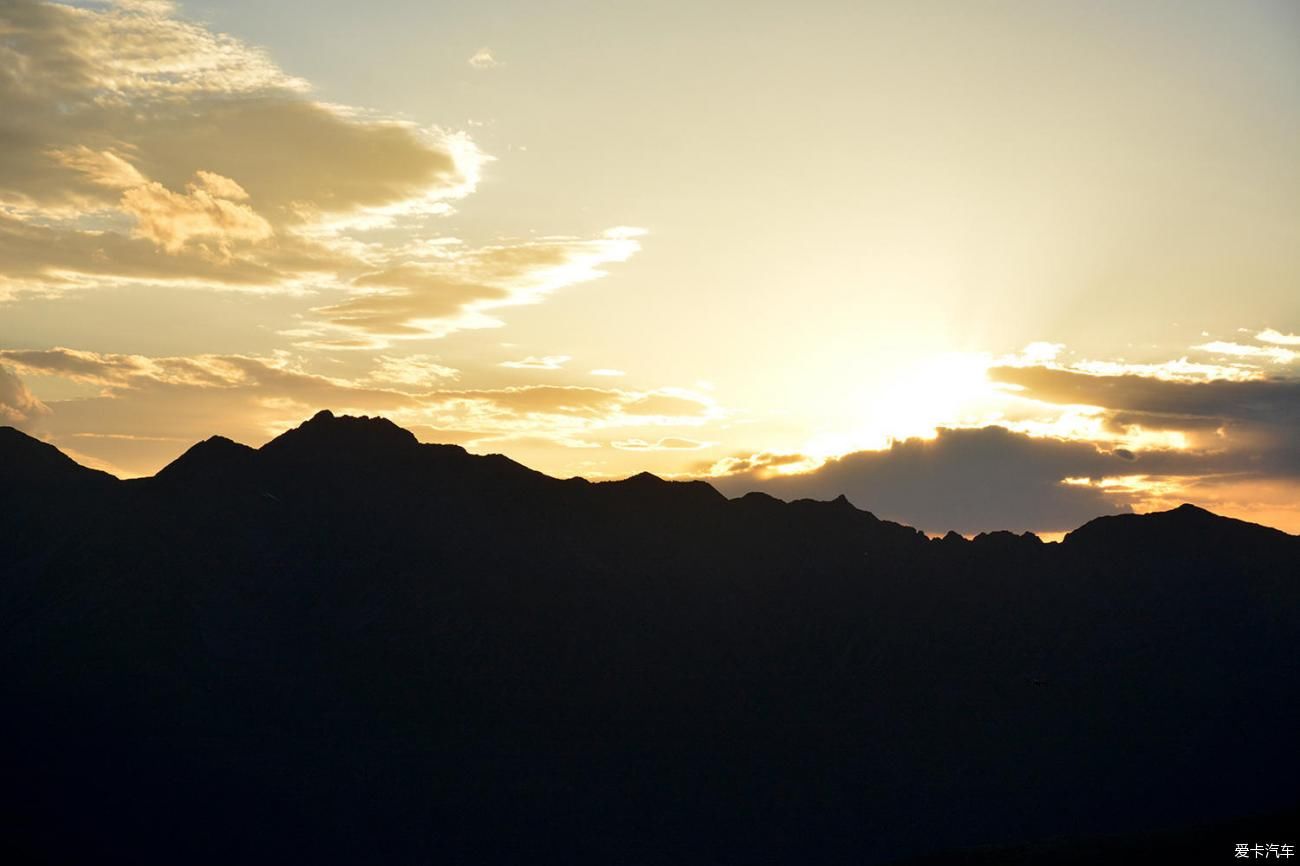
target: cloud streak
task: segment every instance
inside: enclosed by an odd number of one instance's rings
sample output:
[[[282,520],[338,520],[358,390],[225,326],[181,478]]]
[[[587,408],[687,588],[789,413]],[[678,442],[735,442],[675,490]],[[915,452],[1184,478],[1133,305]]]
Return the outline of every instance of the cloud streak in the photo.
[[[438,338],[458,329],[494,327],[502,323],[489,313],[502,307],[536,303],[560,288],[605,277],[604,265],[627,260],[640,249],[639,229],[619,227],[591,239],[557,238],[473,248],[447,244],[436,248],[436,255],[415,261],[408,260],[358,276],[353,282],[353,293],[342,301],[314,309],[322,323],[345,332],[386,340]]]
[[[542,356],[541,357],[531,356],[518,360],[501,362],[499,366],[510,369],[538,370],[549,371],[562,369],[565,363],[571,360],[571,356],[566,355]]]
[[[1300,472],[1300,379],[1276,378],[1243,380],[1173,381],[1140,375],[1097,375],[1062,369],[1038,367],[995,367],[990,370],[992,380],[1017,387],[1024,398],[1056,405],[1083,405],[1099,407],[1108,426],[1121,432],[1132,427],[1180,431],[1193,452],[1203,453],[1207,471],[1241,471],[1279,473],[1293,477]]]
[[[68,444],[110,465],[122,458],[123,442],[162,442],[156,447],[132,446],[134,463],[120,468],[129,474],[151,473],[181,445],[218,433],[246,442],[258,443],[297,423],[322,406],[345,412],[383,414],[435,441],[498,443],[526,438],[560,447],[600,447],[592,438],[614,430],[629,433],[679,426],[697,427],[721,417],[721,409],[707,396],[674,389],[638,390],[556,385],[515,386],[492,388],[447,388],[459,373],[427,357],[383,358],[367,376],[351,380],[318,374],[290,356],[204,355],[184,357],[155,357],[57,348],[38,350],[0,349],[0,363],[27,374],[58,377],[100,389],[98,395],[39,404],[12,374],[6,372],[5,409],[26,422],[39,416],[55,444]],[[670,437],[658,441],[661,448],[686,447]]]

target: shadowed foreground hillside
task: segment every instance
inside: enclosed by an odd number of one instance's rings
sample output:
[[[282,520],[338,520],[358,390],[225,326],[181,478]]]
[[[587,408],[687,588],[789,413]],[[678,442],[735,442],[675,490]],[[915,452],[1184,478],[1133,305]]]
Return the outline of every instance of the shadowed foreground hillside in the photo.
[[[0,428],[0,650],[4,785],[0,850],[7,862],[184,863],[788,863],[1125,862],[1183,844],[1179,862],[1230,862],[1234,842],[1297,842],[1300,596],[1300,538],[1185,506],[1162,514],[1097,518],[1055,545],[1005,533],[934,541],[839,501],[784,503],[759,494],[729,501],[705,483],[667,483],[646,474],[613,484],[551,479],[499,456],[475,457],[454,446],[424,445],[387,421],[320,415],[257,450],[214,437],[151,478],[123,482],[78,466],[54,448]]]

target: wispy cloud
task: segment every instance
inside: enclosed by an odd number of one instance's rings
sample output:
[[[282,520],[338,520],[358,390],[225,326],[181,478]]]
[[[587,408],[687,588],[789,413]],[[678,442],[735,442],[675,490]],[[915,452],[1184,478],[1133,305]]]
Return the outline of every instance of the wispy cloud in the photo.
[[[1282,333],[1274,329],[1270,328],[1262,331],[1256,335],[1256,339],[1268,343],[1283,345],[1289,345],[1300,346],[1300,335]]]
[[[678,437],[665,437],[652,441],[636,438],[615,441],[611,443],[617,449],[633,451],[684,451],[697,450],[717,444],[716,442],[708,442]]]
[[[440,364],[436,357],[419,353],[400,356],[379,355],[375,360],[375,366],[366,379],[376,384],[399,388],[420,388],[427,389],[433,385],[457,380],[460,376],[460,370]]]
[[[23,382],[14,373],[0,365],[0,426],[11,426],[21,430],[30,430],[38,420],[50,414],[48,407],[33,395]]]
[[[475,52],[467,61],[470,66],[476,69],[488,69],[497,67],[502,65],[493,55],[492,51],[486,47],[482,47]]]
[[[542,370],[562,370],[565,363],[571,360],[571,356],[565,355],[542,356],[544,357],[529,356],[520,360],[502,361],[499,366],[511,369]]]
[[[97,395],[40,403],[8,372],[2,387],[6,413],[27,423],[38,416],[52,440],[136,474],[151,472],[176,454],[178,445],[218,433],[255,444],[295,424],[320,407],[355,413],[381,413],[433,440],[487,443],[527,440],[564,448],[596,448],[616,430],[619,441],[641,440],[665,448],[680,447],[679,437],[651,438],[644,432],[675,427],[700,427],[724,415],[712,397],[672,388],[644,390],[557,385],[468,388],[448,387],[459,374],[430,356],[381,356],[371,372],[356,378],[323,375],[309,369],[302,359],[282,352],[271,356],[233,355],[149,356],[56,348],[37,350],[0,349],[0,362],[22,373],[57,377],[99,388]],[[137,442],[127,451],[126,440]]]
[[[1213,341],[1194,347],[1200,350],[1217,355],[1244,358],[1262,359],[1277,364],[1288,364],[1300,359],[1300,352],[1283,348],[1278,345],[1261,346],[1227,341]],[[1288,335],[1277,334],[1272,343],[1286,343]]]
[[[626,260],[640,249],[639,230],[619,226],[595,238],[552,238],[474,248],[448,244],[417,260],[408,260],[360,275],[353,282],[351,294],[343,300],[314,310],[323,324],[353,335],[366,335],[386,340],[437,338],[457,330],[495,327],[501,324],[493,312],[507,306],[536,303],[561,288],[606,276],[605,265]]]

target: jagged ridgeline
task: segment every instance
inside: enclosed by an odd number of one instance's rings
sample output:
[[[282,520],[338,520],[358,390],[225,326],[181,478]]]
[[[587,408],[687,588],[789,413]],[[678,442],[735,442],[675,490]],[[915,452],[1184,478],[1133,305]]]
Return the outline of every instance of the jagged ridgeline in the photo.
[[[1008,533],[936,540],[838,501],[785,503],[757,493],[730,501],[704,482],[670,483],[645,474],[609,484],[549,478],[504,458],[422,443],[388,421],[321,414],[256,450],[218,437],[199,444],[154,477],[119,482],[9,428],[0,429],[0,699],[5,797],[0,842],[9,862],[182,863],[880,863],[957,851],[925,862],[1092,862],[1087,852],[1117,863],[1146,850],[1192,862],[1227,862],[1234,842],[1284,841],[1299,790],[1300,538],[1185,506],[1166,513],[1098,518],[1054,544]]]

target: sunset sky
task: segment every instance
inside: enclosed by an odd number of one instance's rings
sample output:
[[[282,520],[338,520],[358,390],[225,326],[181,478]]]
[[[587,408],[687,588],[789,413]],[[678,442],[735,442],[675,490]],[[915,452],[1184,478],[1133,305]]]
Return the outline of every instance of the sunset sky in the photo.
[[[1102,513],[1170,507],[1182,501],[1300,533],[1300,3],[1278,2],[834,2],[782,3],[480,2],[470,3],[208,0],[62,4],[0,0],[0,421],[52,443],[80,462],[124,477],[150,474],[213,433],[257,446],[319,410],[387,416],[425,440],[504,454],[551,475],[707,477],[727,494],[836,497],[930,531],[1009,529],[1059,533]]]

